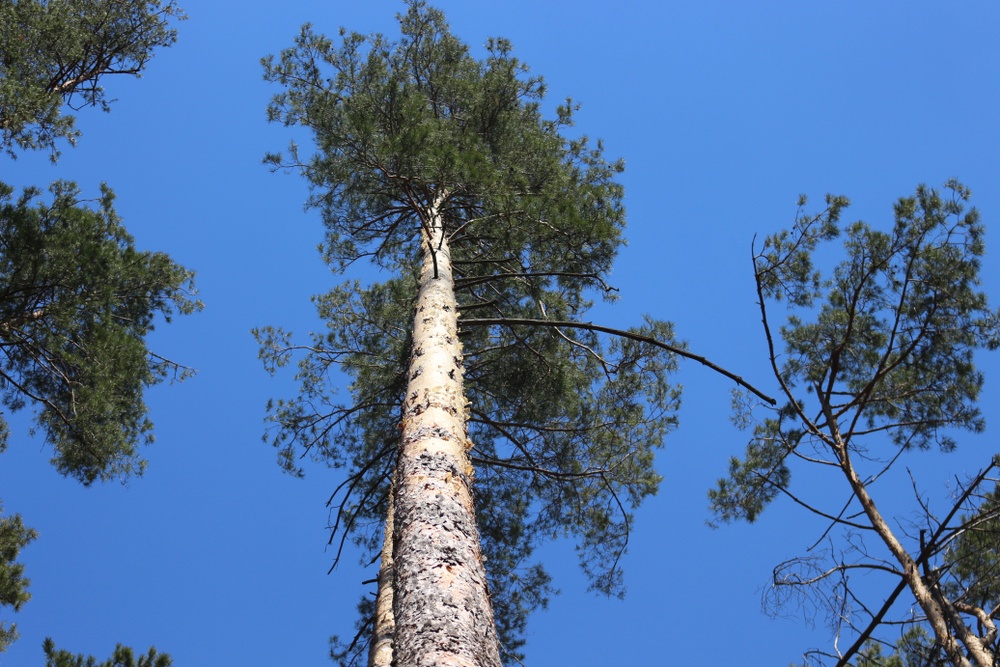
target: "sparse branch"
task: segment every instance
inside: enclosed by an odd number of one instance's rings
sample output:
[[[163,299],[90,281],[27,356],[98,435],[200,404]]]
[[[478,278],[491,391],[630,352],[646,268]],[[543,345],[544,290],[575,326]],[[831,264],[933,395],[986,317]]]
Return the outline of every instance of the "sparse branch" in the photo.
[[[341,522],[347,509],[347,504],[359,484],[367,482],[366,476],[378,463],[384,463],[384,457],[395,448],[395,443],[391,443],[375,454],[361,467],[335,488],[327,502],[327,506],[330,507],[343,488],[347,487],[343,500],[339,504],[329,540],[328,545],[332,543],[339,530]],[[350,531],[346,528],[342,532],[337,552],[330,569],[331,572],[338,564],[347,538]]]
[[[690,352],[680,347],[663,342],[651,337],[624,330],[583,322],[529,319],[521,318],[463,318],[460,323],[464,326],[540,326],[570,328],[575,328],[604,333],[645,343],[668,351],[682,357],[696,361],[734,381],[771,405],[775,405],[777,401],[750,384],[741,377],[715,364],[704,357]]]
[[[781,493],[788,497],[796,504],[802,507],[808,511],[828,520],[833,524],[845,526],[862,530],[873,530],[871,525],[852,522],[842,518],[842,516],[829,514],[821,510],[817,507],[803,500],[790,492],[786,486],[777,484],[772,481],[769,475],[758,475],[762,481],[773,487]]]
[[[532,473],[555,480],[574,480],[582,478],[599,477],[608,472],[603,469],[589,469],[579,472],[565,472],[543,468],[533,465],[525,465],[516,463],[510,459],[503,460],[491,457],[471,456],[472,461],[477,465],[493,466]]]
[[[755,273],[755,280],[762,325],[764,330],[768,349],[768,356],[773,373],[790,405],[794,406],[795,411],[803,422],[814,434],[822,434],[822,430],[816,426],[812,420],[805,414],[790,388],[777,364],[777,355],[767,315],[766,302],[763,286],[757,266],[758,256],[752,254]],[[778,402],[774,399],[770,399],[769,404],[774,405]]]
[[[897,569],[874,563],[840,563],[812,577],[792,580],[788,578],[780,579],[775,578],[774,582],[776,586],[811,586],[830,577],[835,574],[842,574],[851,570],[867,570],[884,572],[898,576],[903,574]],[[785,568],[790,563],[784,563],[775,568],[776,572]]]
[[[483,283],[510,279],[544,277],[556,277],[575,278],[597,282],[605,293],[620,291],[615,287],[609,285],[597,274],[589,274],[565,272],[503,272],[490,275],[456,279],[455,284],[457,289],[469,288]]]

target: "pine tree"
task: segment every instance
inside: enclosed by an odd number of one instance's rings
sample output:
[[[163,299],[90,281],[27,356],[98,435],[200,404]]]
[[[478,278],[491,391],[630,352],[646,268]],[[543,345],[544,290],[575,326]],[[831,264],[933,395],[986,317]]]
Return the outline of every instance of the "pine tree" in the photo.
[[[46,660],[45,667],[170,667],[173,663],[170,655],[158,653],[154,647],[149,648],[146,654],[140,654],[137,659],[132,649],[118,644],[110,659],[99,662],[95,657],[78,654],[74,654],[65,650],[56,648],[54,643],[49,637],[43,644]]]
[[[844,228],[843,259],[825,273],[816,264],[829,258],[821,246],[841,235],[839,217],[849,201],[842,197],[827,197],[827,209],[817,214],[799,213],[793,229],[770,236],[754,258],[760,307],[773,371],[785,402],[754,427],[744,458],[732,460],[729,473],[709,495],[719,519],[754,521],[774,498],[785,495],[825,523],[822,540],[832,546],[776,566],[771,594],[778,605],[790,594],[817,601],[830,614],[838,640],[838,652],[814,651],[813,656],[847,666],[853,658],[880,659],[876,631],[887,624],[925,624],[938,653],[956,667],[995,665],[996,658],[995,596],[980,597],[976,582],[961,583],[964,571],[974,562],[961,555],[966,548],[989,554],[974,538],[980,534],[995,541],[995,533],[968,532],[987,525],[979,512],[963,519],[1000,461],[995,459],[974,477],[960,483],[942,512],[921,497],[914,514],[892,516],[877,499],[877,485],[912,452],[936,447],[946,452],[956,448],[955,434],[962,430],[980,433],[985,425],[977,402],[984,378],[974,362],[977,350],[996,348],[1000,339],[1000,319],[979,287],[985,230],[976,209],[965,209],[971,191],[952,180],[940,191],[924,186],[896,202],[892,229],[883,232],[859,221]],[[833,499],[792,487],[792,471],[798,465],[831,475],[844,494]],[[881,579],[887,588],[881,603],[864,601],[851,576],[862,573]],[[772,334],[770,308],[783,303],[790,313],[780,332],[786,352],[779,354]],[[904,591],[912,596],[912,618],[887,618]],[[919,637],[912,635],[900,651],[919,661]]]
[[[9,185],[0,182],[0,404],[12,412],[32,409],[38,432],[54,450],[53,463],[59,472],[84,484],[141,474],[145,465],[139,448],[152,442],[152,427],[143,398],[145,388],[168,379],[184,379],[190,370],[149,350],[145,339],[158,319],[196,312],[202,305],[194,299],[193,274],[161,252],[139,251],[114,210],[112,191],[104,185],[97,200],[84,200],[76,184],[61,181],[51,184],[48,197],[30,186],[18,196]],[[0,3],[0,148],[14,159],[20,150],[47,149],[56,160],[58,140],[77,141],[75,117],[63,111],[91,106],[109,110],[102,83],[111,74],[140,75],[157,47],[171,45],[177,35],[168,20],[183,17],[172,0],[8,0]],[[36,537],[17,514],[0,520],[0,603],[17,611],[29,597],[23,564],[16,562],[20,550]],[[0,652],[17,636],[13,628],[0,624]],[[9,429],[0,412],[0,452],[8,445]],[[114,665],[132,664],[131,649],[119,649]],[[169,665],[154,651],[142,665]],[[71,656],[62,652],[48,656],[62,666]]]
[[[652,456],[674,424],[680,389],[668,382],[678,354],[691,356],[674,339],[671,324],[651,319],[627,332],[585,322],[593,293],[614,300],[607,278],[623,238],[622,163],[606,160],[600,142],[568,137],[576,106],[568,100],[552,120],[542,114],[544,83],[515,58],[506,39],[490,39],[480,61],[450,32],[442,13],[414,0],[400,18],[400,39],[341,31],[338,44],[305,25],[293,48],[264,60],[266,78],[283,86],[270,107],[270,120],[311,129],[318,150],[307,157],[293,144],[286,155],[269,155],[272,166],[298,169],[308,180],[327,229],[322,256],[338,272],[366,258],[387,278],[367,285],[352,280],[315,299],[328,328],[303,346],[279,328],[257,330],[264,363],[272,372],[298,355],[299,396],[270,406],[271,440],[285,469],[301,474],[298,458],[307,455],[347,471],[347,479],[333,495],[334,539],[357,541],[380,566],[377,599],[362,602],[358,637],[347,646],[335,646],[334,657],[346,662],[361,660],[365,637],[372,636],[371,664],[499,664],[498,641],[516,658],[528,611],[546,603],[551,579],[532,554],[543,539],[574,535],[582,565],[596,590],[615,595],[624,591],[619,561],[627,546],[634,508],[659,486]],[[350,401],[337,400],[335,366],[351,377]]]
[[[25,527],[20,516],[16,515],[11,517],[0,517],[0,605],[10,606],[16,612],[30,597],[27,588],[30,582],[24,575],[24,565],[16,561],[21,549],[37,537],[36,531]],[[18,636],[15,624],[0,623],[0,652],[4,651]]]
[[[54,160],[58,157],[57,141],[64,140],[75,143],[80,134],[73,114],[66,113],[66,107],[74,111],[89,106],[110,110],[102,83],[110,75],[141,75],[156,48],[171,46],[176,39],[176,31],[169,22],[184,17],[175,0],[6,0],[0,5],[0,144],[11,157],[16,157],[16,150],[34,149],[49,150]]]

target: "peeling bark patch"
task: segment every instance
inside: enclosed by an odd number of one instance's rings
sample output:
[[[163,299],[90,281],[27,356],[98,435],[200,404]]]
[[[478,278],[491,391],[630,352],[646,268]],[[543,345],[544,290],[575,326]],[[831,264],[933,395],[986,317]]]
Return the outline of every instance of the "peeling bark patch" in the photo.
[[[460,442],[464,441],[464,437],[459,437],[448,429],[440,426],[424,426],[408,432],[404,439],[404,444],[408,444],[433,438],[433,439],[446,440]]]
[[[425,387],[419,392],[411,392],[404,408],[404,416],[414,416],[419,415],[431,409],[436,409],[444,412],[452,416],[459,414],[460,410],[467,402],[463,395],[450,386],[436,386],[429,388]],[[425,375],[436,376],[453,384],[460,382],[460,375],[454,371],[444,372],[439,367],[430,371]],[[412,381],[426,374],[421,367],[411,372],[410,379]]]
[[[425,452],[418,456],[401,460],[401,479],[420,480],[419,486],[399,490],[412,499],[405,511],[396,510],[397,537],[395,559],[396,575],[400,584],[394,603],[397,626],[409,623],[419,624],[416,630],[440,651],[465,657],[454,664],[489,665],[483,654],[489,654],[483,629],[492,626],[493,621],[488,600],[474,515],[471,511],[470,481],[454,457],[444,452]],[[430,667],[445,656],[439,654],[434,658],[429,654],[408,657],[400,650],[396,663]]]

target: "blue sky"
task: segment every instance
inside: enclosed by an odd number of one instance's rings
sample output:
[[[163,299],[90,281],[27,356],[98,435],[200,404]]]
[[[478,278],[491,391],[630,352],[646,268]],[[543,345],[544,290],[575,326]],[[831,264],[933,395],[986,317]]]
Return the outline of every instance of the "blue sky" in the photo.
[[[316,213],[303,210],[306,188],[297,176],[268,173],[260,158],[287,145],[290,133],[265,123],[264,105],[275,90],[261,80],[260,57],[286,48],[306,20],[330,35],[339,28],[395,34],[398,1],[296,0],[252,5],[230,0],[186,0],[178,44],[156,56],[142,80],[108,80],[114,110],[81,112],[82,140],[53,167],[42,154],[0,160],[0,180],[19,186],[72,178],[93,195],[104,180],[119,194],[118,209],[140,247],[165,251],[195,271],[206,310],[159,329],[152,336],[153,349],[200,371],[183,385],[156,387],[149,396],[157,437],[145,478],[85,490],[53,472],[44,443],[28,436],[25,416],[16,416],[0,476],[5,512],[20,512],[42,535],[23,553],[34,596],[16,619],[23,638],[0,658],[0,665],[42,664],[40,642],[49,635],[66,648],[107,657],[117,642],[169,651],[177,666],[325,664],[329,634],[351,635],[360,582],[373,576],[349,558],[329,576],[325,501],[340,480],[337,472],[313,466],[302,481],[281,474],[262,438],[265,401],[294,392],[290,377],[269,378],[258,362],[250,328],[274,323],[304,333],[317,325],[308,298],[338,281],[319,260],[320,223]],[[751,240],[791,224],[800,192],[819,202],[828,191],[853,200],[846,218],[888,225],[893,201],[920,183],[938,185],[955,176],[971,187],[988,229],[1000,218],[1000,40],[1000,5],[986,2],[618,2],[512,0],[490,3],[441,0],[454,31],[477,50],[489,35],[509,37],[519,57],[547,79],[552,105],[570,96],[582,103],[577,130],[605,140],[608,155],[624,157],[630,241],[612,275],[622,301],[594,315],[608,326],[630,327],[645,313],[673,321],[692,349],[771,391],[751,273]],[[794,606],[776,620],[761,613],[761,593],[775,564],[808,548],[823,529],[786,503],[777,503],[753,526],[707,527],[707,491],[745,440],[728,422],[730,382],[688,362],[678,375],[686,390],[680,425],[657,460],[663,489],[640,510],[625,565],[629,593],[623,602],[588,595],[570,544],[556,543],[544,551],[562,594],[531,620],[526,664],[788,664],[812,646],[829,646],[829,634],[820,616],[812,626]],[[908,461],[930,495],[940,498],[952,476],[974,471],[996,450],[998,363],[987,356],[984,412],[991,425],[983,436],[963,438],[956,454],[918,453]],[[1000,300],[1000,260],[990,251],[984,264],[985,288]]]

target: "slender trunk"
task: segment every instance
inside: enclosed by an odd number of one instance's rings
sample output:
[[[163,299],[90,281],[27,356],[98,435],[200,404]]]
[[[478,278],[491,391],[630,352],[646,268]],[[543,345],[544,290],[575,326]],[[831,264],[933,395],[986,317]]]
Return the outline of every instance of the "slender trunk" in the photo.
[[[377,592],[374,615],[372,640],[369,650],[368,667],[391,667],[393,655],[392,645],[395,625],[392,606],[394,581],[392,549],[394,522],[394,511],[393,490],[390,489],[388,504],[384,539],[377,582]]]
[[[824,405],[826,416],[830,420],[835,452],[838,457],[841,467],[872,526],[901,566],[903,577],[925,615],[944,651],[955,667],[970,667],[971,663],[962,650],[961,643],[978,665],[993,665],[993,659],[982,643],[967,626],[936,587],[929,586],[920,575],[919,566],[899,541],[878,509],[865,484],[858,475],[850,459],[848,448],[842,438],[831,411]]]
[[[395,631],[393,645],[393,664],[399,667],[435,667],[442,666],[501,667],[494,619],[485,576],[471,490],[473,471],[468,457],[469,443],[464,418],[463,368],[457,329],[457,311],[449,251],[436,201],[426,216],[423,237],[423,263],[413,331],[413,343],[403,415],[402,436],[395,478],[393,547]]]

